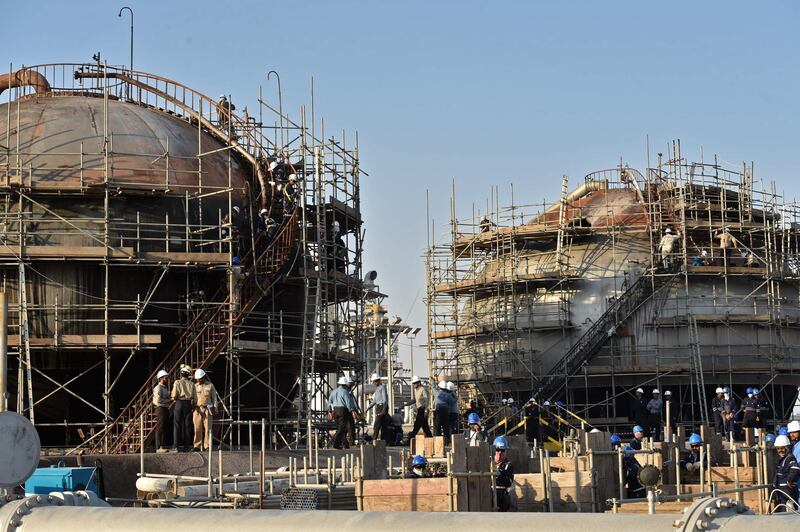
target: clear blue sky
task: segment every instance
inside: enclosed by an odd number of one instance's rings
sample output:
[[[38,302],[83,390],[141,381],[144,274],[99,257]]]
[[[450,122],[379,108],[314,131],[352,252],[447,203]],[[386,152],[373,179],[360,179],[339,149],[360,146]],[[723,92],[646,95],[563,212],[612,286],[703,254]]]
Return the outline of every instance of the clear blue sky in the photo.
[[[390,310],[424,327],[424,275],[421,255],[425,246],[425,190],[429,188],[438,225],[447,222],[450,180],[455,178],[460,211],[470,213],[472,202],[483,205],[492,185],[500,185],[504,198],[512,181],[518,202],[532,203],[557,196],[562,173],[577,181],[590,170],[616,165],[621,156],[634,167],[645,167],[645,136],[649,134],[653,153],[680,137],[685,155],[717,153],[728,162],[755,161],[756,178],[775,178],[790,197],[798,193],[796,173],[800,101],[798,3],[737,1],[614,2],[582,1],[539,2],[409,1],[249,1],[227,2],[127,0],[136,15],[135,67],[178,80],[212,95],[231,92],[235,102],[252,100],[269,69],[281,73],[286,109],[296,109],[307,100],[310,76],[315,76],[317,105],[329,128],[360,132],[362,163],[371,176],[363,181],[363,208],[367,224],[366,268],[380,271],[380,286],[391,295]],[[111,64],[128,62],[128,19],[116,17],[122,3],[106,1],[11,2],[3,7],[2,59],[15,64],[89,60],[98,49]]]

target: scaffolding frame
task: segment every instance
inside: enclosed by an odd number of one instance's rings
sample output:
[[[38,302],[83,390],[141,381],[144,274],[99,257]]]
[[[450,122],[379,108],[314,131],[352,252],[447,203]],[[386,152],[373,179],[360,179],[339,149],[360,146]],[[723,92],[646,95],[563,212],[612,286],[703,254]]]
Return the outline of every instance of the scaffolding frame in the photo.
[[[80,418],[35,425],[65,427],[67,448],[74,445],[74,429],[81,429],[84,441],[71,451],[86,447],[108,452],[113,446],[110,428],[126,399],[112,393],[134,357],[143,352],[155,353],[161,342],[158,328],[178,334],[202,311],[221,305],[228,320],[226,348],[218,355],[225,360],[224,382],[217,382],[228,423],[221,439],[233,446],[241,445],[241,421],[252,418],[269,422],[271,444],[297,446],[324,422],[323,409],[313,398],[330,389],[332,380],[346,368],[359,373],[365,361],[360,323],[363,319],[364,295],[361,271],[363,232],[360,211],[360,178],[366,174],[359,165],[358,137],[326,135],[323,120],[315,115],[313,79],[310,108],[300,107],[298,120],[283,113],[280,81],[274,108],[259,87],[256,116],[234,113],[233,104],[216,101],[194,89],[161,76],[100,63],[91,64],[61,63],[21,67],[49,79],[52,91],[34,96],[32,86],[10,88],[0,152],[0,223],[4,230],[0,256],[4,285],[26,286],[25,275],[46,277],[37,266],[42,261],[85,261],[99,264],[104,274],[102,296],[93,296],[91,305],[63,305],[57,300],[34,304],[26,302],[27,288],[10,307],[10,353],[18,362],[17,410],[35,420],[35,406],[66,392],[86,407]],[[271,216],[285,183],[266,167],[277,160],[296,173],[300,185],[297,252],[281,277],[264,288],[263,301],[267,302],[235,324],[235,296],[219,302],[192,290],[190,277],[197,272],[219,271],[228,291],[236,291],[230,265],[236,252],[230,235],[236,195],[245,199],[248,220],[255,221],[259,207],[268,206]],[[26,98],[81,96],[102,98],[102,151],[91,152],[81,143],[79,152],[37,152],[19,144],[20,110]],[[181,157],[171,153],[168,139],[163,153],[125,153],[115,150],[108,123],[110,101],[145,107],[187,123],[197,131],[197,157]],[[144,194],[183,206],[186,219],[161,221],[113,218],[110,206],[117,198]],[[31,353],[100,352],[100,358],[64,381],[51,377],[30,359]],[[130,302],[110,299],[108,282],[113,273],[130,267],[152,270],[152,285]],[[45,207],[45,199],[55,197],[102,198],[101,212],[65,217]],[[227,187],[204,184],[203,157],[222,153],[227,161]],[[185,275],[185,286],[177,302],[153,297],[168,272]],[[276,296],[287,286],[301,286],[302,312],[288,312],[275,306]],[[278,392],[276,364],[297,364],[301,372],[289,394]],[[79,338],[62,333],[72,321],[88,319],[102,324],[103,334]],[[86,397],[74,389],[79,379],[92,378],[101,370],[104,382],[102,397]],[[175,309],[180,319],[173,323],[151,323],[145,313],[154,306]],[[203,220],[203,201],[214,196],[228,206],[215,220]],[[263,386],[266,399],[263,405],[242,405],[242,391],[249,386]],[[31,339],[26,324],[47,318],[57,324],[49,334]],[[47,160],[69,161],[78,179],[54,184],[51,177],[65,171]],[[245,191],[234,189],[232,176],[236,163],[252,175]],[[83,240],[83,246],[48,246],[53,237]],[[211,135],[223,148],[203,152],[203,139]],[[47,382],[52,389],[35,397],[34,379]],[[267,359],[266,369],[254,370],[247,363],[249,359]],[[265,341],[250,343],[239,338],[257,332]],[[110,334],[111,327],[130,329],[130,334]],[[112,358],[116,364],[123,360],[120,372],[112,375]],[[251,249],[256,249],[256,234],[252,231]]]
[[[767,380],[769,397],[778,415],[795,397],[784,397],[781,375],[797,373],[800,351],[783,337],[800,323],[800,269],[798,265],[798,206],[777,193],[775,182],[756,181],[753,162],[736,168],[719,160],[690,162],[681,155],[680,141],[673,141],[645,175],[623,164],[588,174],[583,181],[588,190],[582,197],[571,197],[564,176],[559,200],[535,205],[516,204],[512,186],[509,205],[500,207],[499,189],[494,188],[486,206],[458,219],[454,184],[450,204],[450,221],[443,232],[428,215],[428,246],[426,257],[429,368],[432,376],[455,380],[489,408],[498,406],[502,397],[515,396],[524,402],[549,379],[562,379],[567,387],[555,397],[542,396],[539,400],[565,399],[575,412],[606,421],[611,426],[620,420],[616,400],[643,384],[677,386],[680,402],[692,405],[683,415],[688,424],[705,419],[697,406],[709,383],[734,384]],[[576,373],[553,375],[543,358],[560,359],[588,324],[574,322],[575,297],[589,274],[602,276],[612,284],[596,305],[595,320],[640,276],[647,276],[655,288],[664,280],[668,286],[656,289],[631,317],[616,324],[607,341]],[[576,242],[603,238],[595,250],[612,256],[629,253],[632,240],[644,247],[640,263],[591,274],[600,253],[577,255]],[[684,383],[689,374],[689,323],[696,324],[703,365],[700,378]],[[659,342],[639,343],[635,331],[645,330],[668,332],[676,338],[675,345],[663,345]],[[681,237],[672,254],[663,259],[659,251],[659,243],[667,226]],[[589,225],[584,211],[600,210],[597,201],[603,202],[608,222],[596,227]],[[722,252],[717,234],[726,227],[737,240],[739,249]],[[633,212],[630,201],[614,202],[620,189],[638,200]],[[739,330],[743,325],[760,330],[750,338]],[[698,282],[709,284],[711,293],[697,293]],[[589,208],[580,198],[601,197]],[[598,388],[606,388],[605,397],[596,398]],[[535,269],[528,263],[535,256]]]

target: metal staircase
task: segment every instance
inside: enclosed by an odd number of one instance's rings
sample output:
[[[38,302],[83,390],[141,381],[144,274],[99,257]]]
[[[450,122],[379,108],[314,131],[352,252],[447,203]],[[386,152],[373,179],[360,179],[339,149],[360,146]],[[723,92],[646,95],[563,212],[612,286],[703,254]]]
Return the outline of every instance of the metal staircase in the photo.
[[[284,268],[296,250],[296,236],[298,225],[299,208],[284,220],[273,239],[254,260],[252,253],[244,256],[245,275],[240,284],[238,302],[231,300],[232,295],[227,287],[221,288],[210,304],[197,314],[181,335],[173,347],[114,421],[92,441],[89,448],[91,453],[137,453],[156,427],[155,408],[152,403],[152,391],[158,370],[164,369],[171,375],[175,375],[181,365],[186,364],[194,369],[201,368],[207,369],[228,344],[235,330],[256,306]]]
[[[611,303],[608,308],[570,348],[556,365],[540,380],[536,396],[541,401],[548,399],[552,400],[566,385],[568,379],[577,373],[589,359],[595,355],[610,337],[614,335],[618,326],[628,319],[639,306],[657,291],[668,284],[676,275],[652,275],[643,274],[624,292]]]

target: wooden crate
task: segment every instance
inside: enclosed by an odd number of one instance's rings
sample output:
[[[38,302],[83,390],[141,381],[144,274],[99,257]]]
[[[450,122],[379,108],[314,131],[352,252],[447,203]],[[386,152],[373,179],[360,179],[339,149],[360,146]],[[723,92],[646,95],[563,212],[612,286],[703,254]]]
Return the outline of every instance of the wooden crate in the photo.
[[[361,500],[361,507],[363,511],[383,511],[390,512],[415,511],[446,512],[457,508],[459,492],[457,482],[448,478],[422,478],[414,479],[368,480],[356,484],[356,497]]]

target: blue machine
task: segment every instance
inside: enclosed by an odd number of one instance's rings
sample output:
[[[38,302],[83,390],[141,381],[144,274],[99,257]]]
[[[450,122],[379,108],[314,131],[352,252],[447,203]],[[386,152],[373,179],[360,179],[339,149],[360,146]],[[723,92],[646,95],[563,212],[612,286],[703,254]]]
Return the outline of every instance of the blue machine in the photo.
[[[38,494],[48,494],[52,492],[87,490],[98,493],[98,480],[97,467],[62,467],[60,463],[59,466],[53,466],[45,468],[37,468],[33,474],[25,483],[25,491],[27,495]]]

